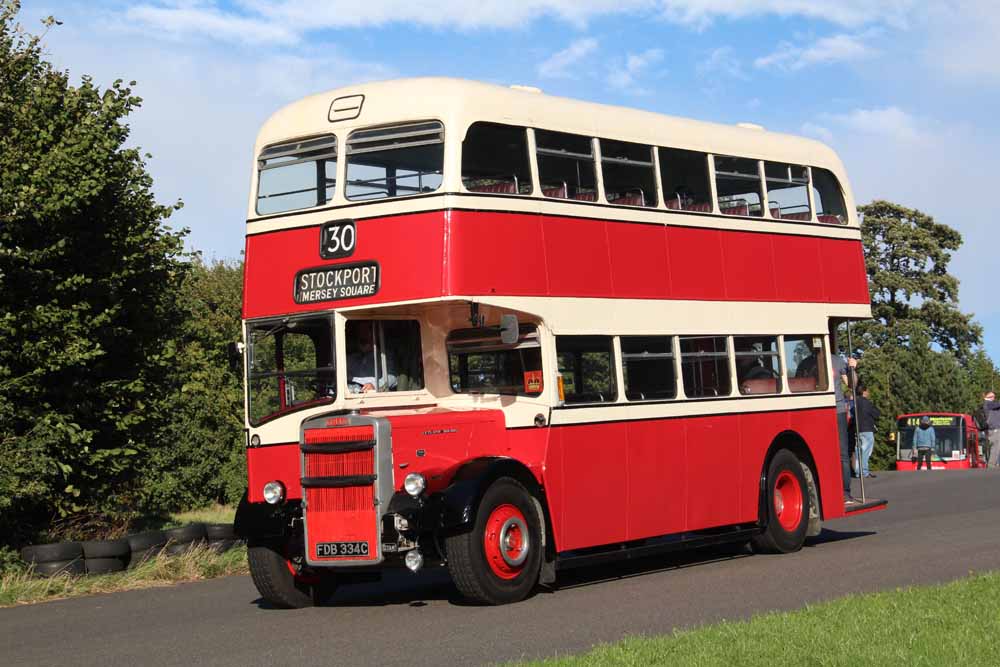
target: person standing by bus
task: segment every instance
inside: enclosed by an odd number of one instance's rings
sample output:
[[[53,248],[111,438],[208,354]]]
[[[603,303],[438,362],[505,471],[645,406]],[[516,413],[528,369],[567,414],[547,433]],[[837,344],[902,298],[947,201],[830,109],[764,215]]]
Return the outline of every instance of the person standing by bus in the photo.
[[[996,401],[996,395],[994,391],[990,390],[984,394],[983,411],[985,414],[987,430],[985,431],[989,444],[989,451],[987,463],[987,468],[995,468],[1000,467],[1000,401]]]
[[[931,471],[931,458],[932,452],[936,445],[936,434],[931,424],[930,417],[926,415],[920,418],[919,428],[914,431],[912,446],[917,452],[917,470],[919,471],[924,460],[926,460],[927,466],[927,470]]]
[[[869,472],[869,459],[873,450],[876,422],[880,417],[880,410],[870,401],[869,391],[867,387],[860,383],[857,388],[856,407],[858,436],[860,441],[859,464],[859,474],[867,479],[877,477]]]

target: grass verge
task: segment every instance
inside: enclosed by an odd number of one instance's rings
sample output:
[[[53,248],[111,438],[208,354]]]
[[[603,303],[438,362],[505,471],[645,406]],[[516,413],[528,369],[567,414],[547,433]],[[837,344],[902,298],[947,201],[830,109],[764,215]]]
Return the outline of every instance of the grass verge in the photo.
[[[49,600],[170,585],[180,582],[193,581],[235,574],[247,574],[248,570],[245,547],[240,546],[219,554],[205,546],[198,546],[181,555],[175,556],[160,555],[140,564],[133,569],[118,573],[82,576],[59,575],[48,578],[34,577],[27,570],[6,572],[0,578],[0,607],[5,607]]]
[[[554,658],[525,665],[578,667],[596,665],[765,665],[790,664],[829,665],[997,665],[996,639],[1000,634],[1000,573],[990,573],[939,586],[918,587],[851,597],[807,607],[793,612],[769,613],[740,622],[728,622],[660,637],[634,637],[615,644],[605,644],[582,656]]]
[[[180,526],[192,523],[198,523],[221,524],[227,523],[232,524],[234,520],[237,507],[230,505],[215,504],[215,505],[200,509],[183,512],[169,514],[169,519],[165,526],[169,527]]]

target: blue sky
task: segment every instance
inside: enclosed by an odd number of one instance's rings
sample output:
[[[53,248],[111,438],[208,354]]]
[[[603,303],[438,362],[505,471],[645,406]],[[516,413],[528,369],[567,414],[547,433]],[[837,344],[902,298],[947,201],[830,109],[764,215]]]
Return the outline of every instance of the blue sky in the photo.
[[[1000,105],[1000,4],[992,0],[581,0],[364,0],[234,0],[62,1],[24,0],[20,21],[33,30],[48,13],[65,22],[46,36],[45,45],[54,62],[74,75],[91,74],[104,85],[118,78],[135,81],[145,104],[132,119],[133,142],[154,155],[149,163],[160,201],[185,200],[173,223],[191,228],[190,245],[211,257],[236,257],[241,250],[254,138],[258,127],[275,109],[299,97],[350,83],[405,76],[448,75],[500,83],[535,85],[549,93],[726,123],[753,121],[770,129],[817,137],[835,147],[845,162],[859,203],[882,197],[923,210],[964,233],[966,244],[953,260],[952,271],[962,280],[961,302],[986,328],[987,351],[1000,361],[1000,302],[991,288],[998,247],[993,221],[1000,140],[995,118]]]

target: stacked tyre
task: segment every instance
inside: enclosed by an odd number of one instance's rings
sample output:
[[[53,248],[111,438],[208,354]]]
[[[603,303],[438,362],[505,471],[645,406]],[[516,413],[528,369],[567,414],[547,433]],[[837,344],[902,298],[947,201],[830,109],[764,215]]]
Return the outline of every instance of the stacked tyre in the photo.
[[[129,543],[127,539],[119,539],[117,540],[104,540],[86,541],[81,543],[85,564],[86,574],[105,574],[125,570],[130,560],[131,552]]]
[[[189,551],[192,548],[204,544],[207,538],[206,528],[205,524],[200,523],[196,523],[166,530],[163,532],[167,539],[167,545],[164,549],[165,554],[173,556],[181,555]]]
[[[167,538],[163,531],[155,530],[130,535],[126,539],[130,552],[130,557],[128,563],[130,569],[158,555],[167,544]]]
[[[217,553],[221,553],[230,549],[237,545],[239,541],[234,532],[234,525],[230,523],[228,524],[206,524],[205,527],[208,547]]]
[[[32,566],[34,573],[40,576],[51,576],[64,573],[74,575],[83,575],[86,571],[83,550],[80,542],[58,542],[60,543],[45,544],[26,547],[21,550],[21,557]]]

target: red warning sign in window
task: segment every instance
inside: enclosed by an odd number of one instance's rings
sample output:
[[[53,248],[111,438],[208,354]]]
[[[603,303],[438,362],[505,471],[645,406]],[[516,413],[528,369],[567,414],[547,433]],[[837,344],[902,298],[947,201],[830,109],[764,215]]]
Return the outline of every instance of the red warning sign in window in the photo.
[[[523,375],[524,377],[524,392],[530,394],[541,393],[543,386],[543,376],[542,371],[538,370],[533,371],[525,371]]]

